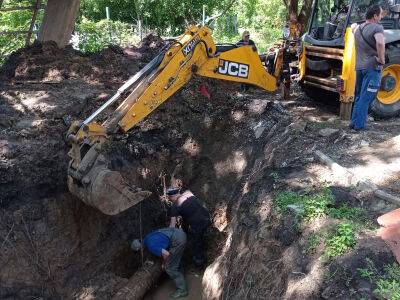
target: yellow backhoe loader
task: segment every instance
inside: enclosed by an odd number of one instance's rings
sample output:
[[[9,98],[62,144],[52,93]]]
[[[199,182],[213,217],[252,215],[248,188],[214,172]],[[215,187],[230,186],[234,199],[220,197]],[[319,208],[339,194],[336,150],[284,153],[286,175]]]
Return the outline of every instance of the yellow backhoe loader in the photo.
[[[269,73],[263,64],[255,48],[251,46],[221,45],[215,45],[210,30],[206,27],[192,26],[181,36],[173,40],[168,40],[166,45],[156,57],[119,89],[118,92],[82,123],[75,121],[71,126],[66,137],[72,146],[69,153],[70,159],[68,171],[68,184],[69,190],[87,204],[92,206],[109,215],[115,215],[138,203],[149,196],[151,192],[142,190],[127,184],[119,172],[109,170],[100,149],[109,136],[117,132],[126,132],[143,119],[186,84],[194,75],[254,85],[267,91],[275,91],[283,73],[282,67],[283,51],[277,53],[273,62],[274,66],[268,66]],[[127,91],[131,92],[120,104],[116,110],[101,124],[95,121],[96,117],[108,107],[120,99]]]
[[[341,105],[341,117],[347,120],[350,116],[352,103],[354,98],[356,76],[355,69],[355,51],[354,36],[350,26],[355,23],[359,24],[365,21],[365,12],[369,6],[380,3],[386,12],[386,16],[381,21],[384,30],[386,49],[386,64],[383,68],[381,86],[376,98],[372,103],[370,109],[378,117],[391,117],[400,114],[400,5],[399,0],[389,0],[385,1],[373,0],[314,0],[313,9],[308,31],[303,38],[303,49],[299,66],[301,83],[306,94],[315,99],[329,99],[339,98]]]

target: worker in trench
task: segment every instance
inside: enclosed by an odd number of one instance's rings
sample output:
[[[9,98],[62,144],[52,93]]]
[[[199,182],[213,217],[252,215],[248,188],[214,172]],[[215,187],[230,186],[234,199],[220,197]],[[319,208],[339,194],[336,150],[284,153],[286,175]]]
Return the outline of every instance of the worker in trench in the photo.
[[[172,202],[170,227],[175,228],[178,224],[178,218],[182,218],[183,222],[188,228],[189,236],[191,237],[192,245],[192,256],[194,265],[196,269],[201,270],[205,267],[206,262],[205,251],[205,234],[211,223],[209,211],[203,206],[198,198],[189,190],[182,187],[170,187],[167,191],[167,195],[170,201]]]
[[[163,267],[170,278],[175,282],[176,290],[169,296],[172,298],[179,298],[188,296],[187,284],[183,273],[183,269],[181,263],[182,256],[185,248],[187,239],[184,230],[177,228],[163,228],[154,231],[146,235],[143,242],[148,251],[154,255],[161,258]],[[131,248],[135,251],[139,251],[142,247],[141,243],[137,238],[131,243]]]

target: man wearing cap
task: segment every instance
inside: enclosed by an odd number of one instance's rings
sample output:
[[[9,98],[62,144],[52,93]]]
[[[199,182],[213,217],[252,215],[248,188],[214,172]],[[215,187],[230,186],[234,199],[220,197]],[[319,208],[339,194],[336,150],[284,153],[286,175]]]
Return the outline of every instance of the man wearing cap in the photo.
[[[180,188],[172,187],[168,189],[167,194],[169,199],[173,204],[171,208],[171,218],[170,227],[175,228],[178,216],[182,217],[184,223],[190,227],[190,231],[193,239],[193,260],[195,267],[200,269],[203,268],[206,261],[204,251],[204,236],[208,226],[211,224],[210,215],[207,209],[201,204],[199,200],[190,190],[185,190],[182,194]]]
[[[181,260],[186,244],[186,235],[183,230],[176,228],[162,228],[147,234],[144,239],[144,244],[149,251],[154,255],[162,258],[163,264],[165,267],[165,271],[174,282],[176,286],[176,291],[169,296],[173,298],[187,297],[188,293],[186,281],[180,267]],[[131,245],[132,249],[136,251],[140,250],[141,245],[139,240],[134,240]]]

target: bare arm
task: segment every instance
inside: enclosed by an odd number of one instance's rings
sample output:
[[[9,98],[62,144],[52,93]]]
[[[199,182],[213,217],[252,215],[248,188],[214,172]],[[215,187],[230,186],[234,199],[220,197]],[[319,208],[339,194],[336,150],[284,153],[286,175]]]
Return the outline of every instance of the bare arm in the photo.
[[[378,55],[378,59],[377,59],[380,64],[385,64],[385,39],[383,33],[377,33],[374,35],[376,42],[376,47]]]

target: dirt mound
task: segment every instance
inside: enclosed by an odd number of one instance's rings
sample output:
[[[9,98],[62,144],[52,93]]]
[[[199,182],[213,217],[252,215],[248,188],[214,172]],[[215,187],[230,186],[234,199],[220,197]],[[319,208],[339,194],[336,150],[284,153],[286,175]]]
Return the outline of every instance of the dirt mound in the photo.
[[[159,37],[152,34],[145,37],[139,47],[135,47],[124,49],[114,45],[102,50],[98,53],[90,54],[85,54],[75,50],[70,46],[61,49],[53,42],[47,42],[43,43],[36,41],[31,45],[13,52],[0,70],[0,79],[8,81],[12,80],[19,82],[35,81],[48,82],[60,82],[67,79],[83,79],[91,82],[114,83],[120,83],[138,71],[142,65],[150,61],[163,45],[163,40]]]

